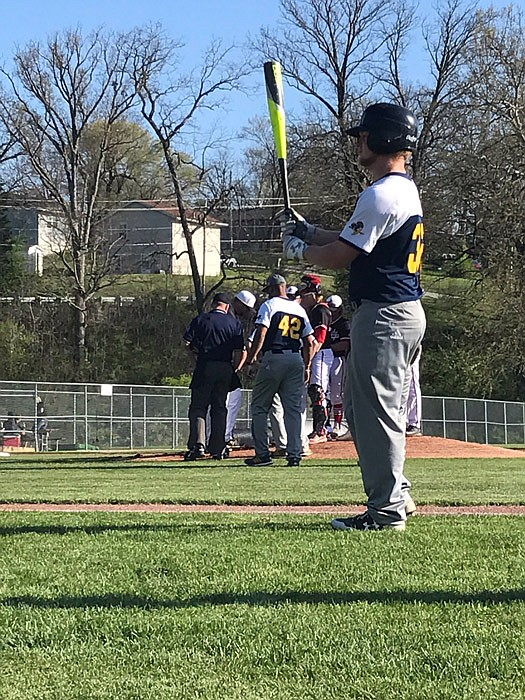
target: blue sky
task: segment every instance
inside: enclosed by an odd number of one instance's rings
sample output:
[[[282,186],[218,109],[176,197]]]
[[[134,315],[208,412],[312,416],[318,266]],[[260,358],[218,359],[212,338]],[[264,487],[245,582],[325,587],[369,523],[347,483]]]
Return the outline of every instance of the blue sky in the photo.
[[[0,54],[11,53],[15,43],[23,44],[30,40],[43,38],[55,31],[80,24],[84,29],[91,29],[102,25],[120,31],[130,29],[138,25],[160,21],[173,36],[184,37],[202,47],[212,35],[223,37],[228,41],[234,39],[243,40],[247,33],[264,24],[273,22],[278,16],[279,0],[178,0],[156,0],[150,3],[136,0],[41,0],[4,0],[0,25]]]
[[[125,31],[150,22],[160,22],[169,36],[184,40],[188,48],[188,56],[195,52],[197,60],[212,38],[221,38],[227,43],[244,43],[248,34],[257,34],[260,27],[265,25],[276,26],[279,16],[279,0],[178,0],[157,0],[149,3],[141,0],[19,0],[4,0],[0,25],[0,60],[7,65],[17,44],[23,46],[32,40],[42,40],[57,31],[78,26],[87,31],[102,26],[114,31]],[[256,93],[249,98],[238,96],[232,101],[229,113],[222,119],[236,132],[252,117],[266,114],[266,100],[261,67],[260,96]],[[491,4],[500,7],[509,3],[505,0],[480,0],[479,5],[485,7]],[[288,109],[299,104],[288,89],[285,95],[285,103]],[[425,8],[430,8],[434,0],[420,0],[420,13],[424,14]]]
[[[256,34],[261,26],[275,24],[279,15],[279,0],[158,0],[148,2],[132,0],[29,0],[4,0],[0,25],[0,60],[6,66],[17,45],[22,46],[33,40],[43,40],[57,31],[79,26],[86,32],[101,26],[117,31],[126,31],[138,26],[160,22],[170,37],[181,39],[186,43],[188,55],[195,54],[197,59],[213,38],[222,38],[226,44],[245,42],[248,33]],[[254,95],[250,98],[239,96],[233,101],[229,114],[224,116],[224,120],[236,130],[245,125],[250,117],[266,113],[266,99],[263,76],[261,67],[261,84],[260,101]]]

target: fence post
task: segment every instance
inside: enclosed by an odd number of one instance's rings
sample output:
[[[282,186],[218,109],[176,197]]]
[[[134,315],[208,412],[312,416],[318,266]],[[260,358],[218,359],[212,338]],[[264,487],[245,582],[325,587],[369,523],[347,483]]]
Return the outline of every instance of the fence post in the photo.
[[[467,416],[467,399],[463,399],[464,409],[464,441],[468,443],[468,437]]]
[[[177,410],[175,396],[175,391],[172,387],[172,450],[176,450],[175,449],[177,445],[178,431],[178,423],[176,414]]]
[[[84,448],[87,452],[89,443],[88,438],[88,387],[86,383],[84,386]]]
[[[77,404],[77,394],[78,393],[74,392],[73,397],[73,443],[76,447],[77,441],[78,443],[77,436],[77,419],[78,415]]]
[[[35,383],[34,406],[33,428],[35,445],[35,452],[39,452],[38,432],[37,429],[37,407],[38,389],[38,385],[39,384]]]
[[[133,449],[134,445],[133,444],[133,388],[134,387],[130,386],[129,400],[130,412],[130,438],[129,442],[130,446],[130,449]]]
[[[442,401],[442,424],[443,431],[442,429],[443,437],[446,438],[447,437],[446,424],[445,398],[443,396]]]
[[[110,435],[109,433],[110,449],[114,448],[113,447],[113,394],[113,390],[110,397],[110,418],[109,425]]]
[[[487,406],[487,402],[488,401],[484,400],[484,412],[485,432],[485,444],[489,444],[488,441],[488,421]]]
[[[507,417],[507,406],[505,401],[503,405],[504,415],[504,430],[505,444],[508,444],[508,438]]]
[[[146,416],[147,410],[147,398],[145,394],[144,393],[143,400],[143,447],[146,448],[147,446],[147,414]]]
[[[175,398],[176,412],[176,447],[178,447],[180,442],[180,415],[179,411],[180,407],[180,398],[178,394]]]

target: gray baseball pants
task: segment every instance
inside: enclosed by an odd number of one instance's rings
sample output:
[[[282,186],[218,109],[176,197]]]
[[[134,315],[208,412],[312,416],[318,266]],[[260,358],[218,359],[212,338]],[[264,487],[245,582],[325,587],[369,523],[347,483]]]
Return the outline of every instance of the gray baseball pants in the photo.
[[[405,414],[410,378],[410,368],[423,338],[426,326],[425,314],[420,300],[387,305],[364,300],[353,314],[351,326],[351,347],[348,365],[345,391],[350,405],[348,418],[358,454],[364,488],[368,499],[368,509],[374,520],[381,525],[406,520],[404,491],[410,487],[410,483],[404,476],[406,418]]]
[[[284,412],[281,400],[279,394],[276,394],[271,407],[269,416],[270,422],[270,426],[275,444],[278,449],[286,449],[287,443],[287,439],[286,430],[284,422]],[[307,388],[304,384],[301,406],[301,433],[302,451],[303,455],[308,452],[309,446],[309,442],[308,433],[306,425],[307,409]]]
[[[287,439],[287,456],[300,458],[302,453],[301,440],[301,404],[304,387],[304,364],[301,354],[286,351],[281,354],[274,354],[266,351],[262,357],[253,387],[251,408],[252,414],[252,433],[256,455],[263,458],[269,457],[268,433],[268,416],[275,394],[278,393],[282,402]]]

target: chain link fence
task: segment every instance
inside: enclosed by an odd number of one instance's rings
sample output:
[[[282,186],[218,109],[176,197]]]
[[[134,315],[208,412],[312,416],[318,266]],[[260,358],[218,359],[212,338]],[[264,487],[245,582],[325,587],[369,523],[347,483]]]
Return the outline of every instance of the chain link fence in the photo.
[[[466,398],[442,397],[423,397],[422,422],[423,434],[485,444],[525,444],[525,404],[520,402],[511,402]]]
[[[48,449],[74,450],[113,449],[160,449],[173,450],[187,445],[190,389],[182,387],[128,385],[9,382],[0,382],[0,420],[5,420],[10,411],[30,429],[36,420],[37,398],[43,401],[49,423]],[[423,397],[423,434],[488,444],[525,444],[525,403],[446,397]],[[251,422],[250,405],[251,390],[243,390],[243,400],[236,427],[239,432],[249,431]]]

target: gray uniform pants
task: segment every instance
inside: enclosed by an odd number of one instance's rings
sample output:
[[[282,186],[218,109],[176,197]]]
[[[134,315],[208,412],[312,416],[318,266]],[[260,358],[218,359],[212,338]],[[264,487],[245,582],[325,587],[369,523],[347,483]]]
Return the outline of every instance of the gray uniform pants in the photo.
[[[259,457],[265,458],[269,457],[268,432],[267,425],[269,412],[276,393],[280,396],[284,412],[284,421],[287,438],[287,456],[301,458],[302,449],[301,444],[301,404],[304,387],[304,365],[301,354],[286,351],[282,354],[273,354],[267,351],[262,357],[253,388],[251,409],[252,413],[252,430],[255,452]]]
[[[349,421],[358,454],[364,488],[367,495],[369,512],[377,523],[386,524],[406,519],[403,490],[411,486],[403,474],[405,455],[405,412],[410,379],[410,366],[420,346],[426,327],[425,313],[420,302],[416,301],[387,305],[365,300],[353,314],[351,326],[351,349],[348,365],[345,390],[349,400]]]
[[[269,416],[270,426],[275,444],[278,449],[286,449],[287,443],[287,439],[286,430],[284,422],[284,412],[280,396],[276,393],[271,407]],[[309,449],[309,443],[308,432],[306,426],[307,402],[307,388],[305,384],[303,387],[303,394],[301,404],[301,434],[302,450],[303,454]]]

